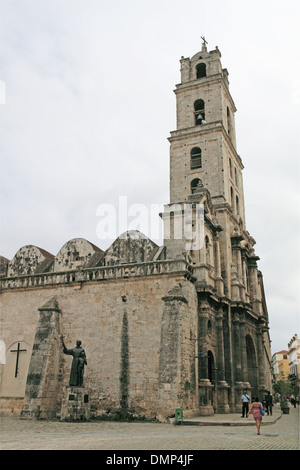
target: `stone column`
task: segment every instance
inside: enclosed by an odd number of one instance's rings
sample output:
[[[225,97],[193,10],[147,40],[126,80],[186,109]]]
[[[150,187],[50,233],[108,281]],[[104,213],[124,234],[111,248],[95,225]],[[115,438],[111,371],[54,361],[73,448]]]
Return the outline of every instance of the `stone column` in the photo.
[[[233,397],[232,412],[241,412],[241,404],[240,406],[242,392],[243,388],[242,375],[242,362],[241,341],[240,320],[238,312],[232,313],[233,337],[233,356],[235,364],[234,371],[235,382],[234,383],[234,392]]]
[[[215,260],[215,286],[219,295],[222,296],[224,295],[224,281],[221,274],[221,266],[220,247],[220,243],[219,236],[218,232],[215,236],[214,246]]]
[[[224,350],[223,329],[223,313],[220,309],[220,311],[218,311],[215,318],[216,318],[217,338],[217,347],[218,355],[217,359],[218,369],[218,382],[221,381],[221,382],[225,381],[225,363]]]
[[[223,311],[219,310],[216,316],[217,338],[217,350],[218,358],[217,356],[218,372],[218,380],[217,384],[218,398],[217,402],[218,404],[217,409],[219,413],[229,413],[230,411],[228,401],[228,391],[229,387],[225,380],[225,358],[224,354],[223,321]]]
[[[242,380],[242,373],[241,358],[240,337],[240,328],[239,317],[237,312],[236,312],[232,315],[233,335],[233,356],[235,365],[234,372],[235,378],[235,382],[239,382],[239,384]]]
[[[199,405],[200,415],[214,415],[214,410],[210,398],[210,391],[214,388],[210,381],[208,377],[208,358],[207,335],[207,326],[209,317],[210,307],[205,298],[201,303],[199,307],[199,351],[198,355],[199,359]]]
[[[242,250],[242,261],[243,275],[244,293],[244,301],[247,303],[251,302],[250,301],[250,295],[248,286],[247,271],[246,250]]]
[[[250,296],[250,300],[253,306],[254,311],[260,315],[262,314],[262,306],[260,290],[258,281],[257,270],[257,263],[256,261],[260,258],[254,255],[253,255],[248,258],[248,270],[249,278]]]
[[[245,316],[243,311],[240,315],[240,328],[241,348],[241,364],[242,376],[242,380],[244,383],[248,383],[248,378],[247,357],[245,328]]]
[[[198,355],[199,359],[199,379],[208,379],[208,360],[207,353],[208,355],[207,342],[207,326],[209,317],[210,307],[206,300],[202,300],[199,309],[199,341],[198,343],[199,351]]]
[[[237,275],[237,270],[235,264],[231,264],[231,300],[235,302],[240,301],[240,297],[239,282]]]
[[[240,299],[243,301],[245,301],[245,283],[244,274],[243,261],[242,250],[240,245],[236,251],[237,262],[237,266],[238,276],[240,284]]]
[[[257,340],[258,362],[258,384],[259,392],[261,396],[258,398],[262,399],[267,389],[266,385],[265,374],[266,373],[265,369],[264,348],[264,335],[262,325],[257,326]]]
[[[58,397],[60,387],[62,350],[60,335],[60,310],[56,298],[54,297],[39,309],[40,317],[37,325],[25,391],[25,398],[23,407],[20,418],[34,419],[53,418],[60,409]]]

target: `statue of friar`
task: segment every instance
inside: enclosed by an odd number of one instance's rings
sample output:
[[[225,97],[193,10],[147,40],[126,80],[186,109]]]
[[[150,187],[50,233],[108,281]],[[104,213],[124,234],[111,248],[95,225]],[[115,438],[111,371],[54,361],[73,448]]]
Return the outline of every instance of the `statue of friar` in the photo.
[[[76,343],[76,347],[71,349],[67,349],[64,343],[64,338],[62,335],[63,352],[68,355],[72,355],[73,359],[71,369],[69,384],[71,386],[78,386],[83,387],[84,366],[87,365],[87,361],[84,349],[81,346],[81,341],[77,340]]]

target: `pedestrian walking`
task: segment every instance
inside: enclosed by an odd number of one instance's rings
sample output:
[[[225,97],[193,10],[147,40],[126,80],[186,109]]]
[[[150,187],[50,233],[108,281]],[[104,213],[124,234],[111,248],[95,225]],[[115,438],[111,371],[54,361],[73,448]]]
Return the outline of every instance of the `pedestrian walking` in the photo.
[[[259,400],[257,396],[254,401],[251,405],[248,413],[247,416],[248,417],[251,412],[252,411],[256,426],[258,436],[260,433],[260,428],[262,420],[262,416],[264,413],[262,404]]]
[[[291,399],[291,403],[294,407],[295,409],[296,407],[296,400],[292,395]]]
[[[270,391],[269,390],[265,396],[265,400],[267,416],[268,415],[270,414],[272,416],[273,399],[271,393],[270,395]]]
[[[247,390],[244,390],[241,398],[242,404],[242,416],[240,417],[248,417],[247,415],[249,410],[249,406],[250,398],[248,394],[247,395]]]

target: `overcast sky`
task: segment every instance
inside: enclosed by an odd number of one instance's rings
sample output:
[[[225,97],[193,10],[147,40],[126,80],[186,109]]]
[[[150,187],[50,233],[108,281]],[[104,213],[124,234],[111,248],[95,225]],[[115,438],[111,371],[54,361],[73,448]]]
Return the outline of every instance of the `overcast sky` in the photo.
[[[127,196],[129,206],[135,203],[149,206],[169,203],[169,143],[167,139],[176,127],[175,85],[180,82],[180,57],[191,57],[201,49],[201,36],[206,36],[209,51],[218,46],[222,55],[222,65],[229,70],[230,91],[237,108],[236,116],[237,150],[244,164],[244,186],[247,229],[256,241],[256,253],[260,258],[258,264],[263,273],[271,329],[272,353],[286,348],[290,339],[299,329],[299,119],[300,97],[299,38],[300,0],[254,0],[250,2],[238,0],[48,0],[1,0],[1,32],[0,108],[1,114],[1,255],[11,260],[22,245],[37,245],[55,255],[68,240],[77,237],[85,238],[105,250],[114,240],[100,240],[97,233],[97,208],[103,204],[112,204],[118,210],[119,196]],[[147,235],[152,236],[150,223]],[[152,238],[158,245],[162,240]]]

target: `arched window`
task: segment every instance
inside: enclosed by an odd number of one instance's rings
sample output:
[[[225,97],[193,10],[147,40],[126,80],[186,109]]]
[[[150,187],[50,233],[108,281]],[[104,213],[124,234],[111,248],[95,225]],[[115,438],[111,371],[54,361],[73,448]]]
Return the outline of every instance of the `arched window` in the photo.
[[[201,63],[196,66],[197,79],[201,78],[206,76],[206,65],[205,63]]]
[[[200,181],[200,179],[198,178],[196,178],[192,180],[191,185],[191,193],[193,194],[196,190],[197,186]]]
[[[194,147],[191,151],[191,169],[201,168],[202,166],[202,153],[200,148],[198,147]]]
[[[230,204],[233,211],[234,201],[233,189],[231,186],[230,189]]]
[[[204,124],[206,123],[205,118],[205,104],[203,100],[201,99],[195,101],[194,106],[195,121],[195,125],[199,125]]]
[[[206,234],[205,239],[206,248],[208,248],[209,244],[209,238]]]
[[[208,236],[206,236],[205,239],[206,256],[206,264],[211,264],[210,247],[210,241]]]
[[[236,198],[236,213],[238,216],[240,212],[239,207],[239,199],[237,195]]]
[[[232,132],[231,132],[232,130],[231,117],[229,109],[229,107],[227,107],[227,123],[228,133],[230,136]]]

